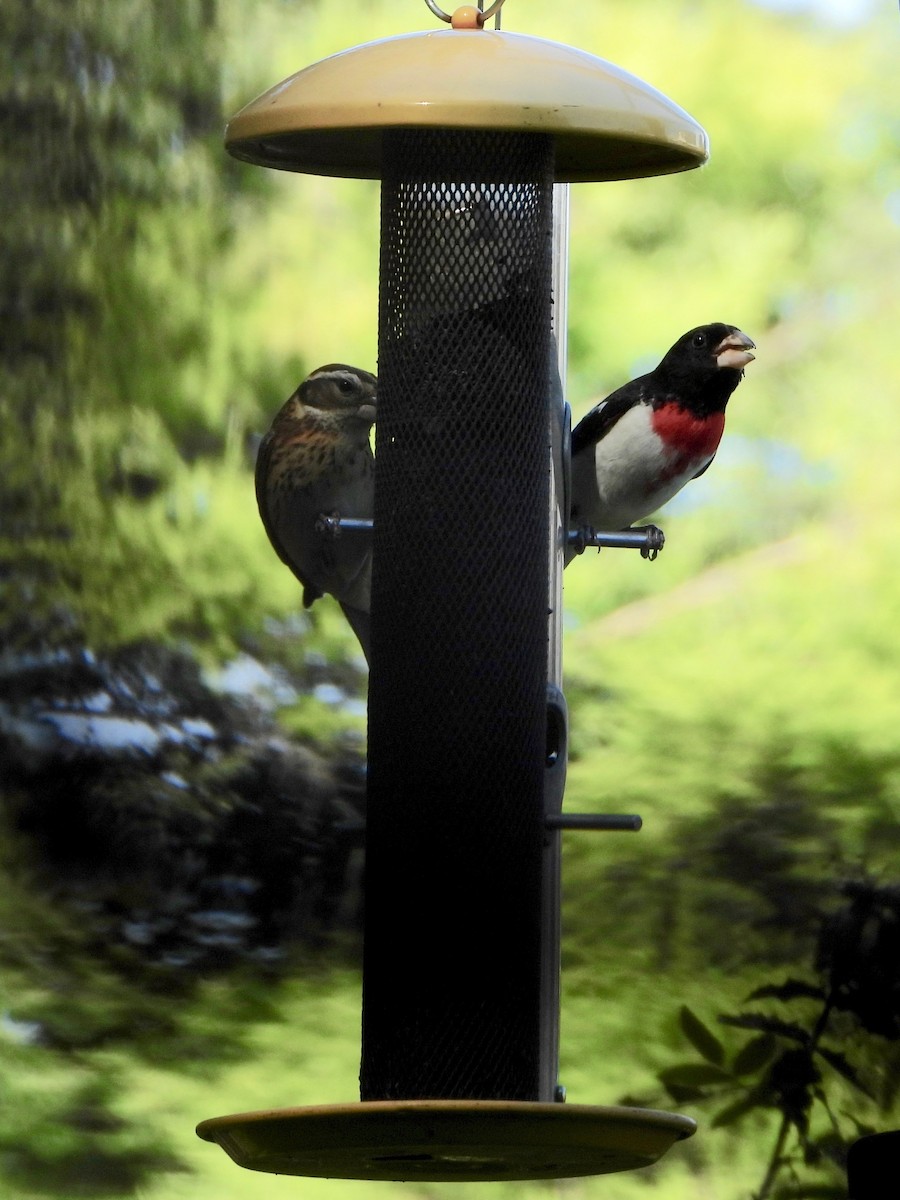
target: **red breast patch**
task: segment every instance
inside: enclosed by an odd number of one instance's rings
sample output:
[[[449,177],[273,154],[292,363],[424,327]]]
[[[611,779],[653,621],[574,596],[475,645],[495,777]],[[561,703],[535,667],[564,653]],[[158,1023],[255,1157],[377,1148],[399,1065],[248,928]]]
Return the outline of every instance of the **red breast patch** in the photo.
[[[695,460],[709,459],[715,452],[721,439],[725,422],[725,412],[716,412],[700,418],[675,403],[667,403],[654,410],[652,416],[652,429],[668,448],[686,463]]]

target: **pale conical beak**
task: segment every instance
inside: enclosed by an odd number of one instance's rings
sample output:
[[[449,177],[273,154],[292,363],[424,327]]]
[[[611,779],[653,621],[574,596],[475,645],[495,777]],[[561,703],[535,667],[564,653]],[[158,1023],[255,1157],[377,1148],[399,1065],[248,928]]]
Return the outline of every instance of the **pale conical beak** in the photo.
[[[715,349],[717,365],[721,368],[741,369],[756,358],[751,350],[756,348],[754,343],[747,335],[740,331],[734,331],[726,336]]]
[[[376,397],[373,395],[370,399],[360,405],[356,414],[359,419],[367,422],[372,423],[376,420]]]

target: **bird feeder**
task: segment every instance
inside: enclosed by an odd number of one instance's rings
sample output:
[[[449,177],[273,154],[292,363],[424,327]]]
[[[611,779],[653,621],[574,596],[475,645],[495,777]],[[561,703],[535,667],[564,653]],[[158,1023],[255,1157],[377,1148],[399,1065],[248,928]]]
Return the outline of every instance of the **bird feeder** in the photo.
[[[566,745],[565,705],[559,687],[562,553],[568,532],[564,379],[565,184],[682,172],[706,161],[707,135],[683,110],[635,76],[578,49],[484,25],[503,0],[484,13],[467,6],[449,16],[426,0],[451,26],[358,46],[301,70],[240,110],[226,128],[227,149],[247,162],[289,171],[381,180],[381,237],[366,858],[361,1103],[241,1114],[204,1121],[197,1130],[247,1168],[289,1174],[408,1180],[496,1180],[588,1175],[647,1165],[695,1127],[686,1117],[649,1110],[564,1104],[557,1081],[559,838],[568,818],[561,811]],[[636,818],[583,819],[588,826],[634,828]]]

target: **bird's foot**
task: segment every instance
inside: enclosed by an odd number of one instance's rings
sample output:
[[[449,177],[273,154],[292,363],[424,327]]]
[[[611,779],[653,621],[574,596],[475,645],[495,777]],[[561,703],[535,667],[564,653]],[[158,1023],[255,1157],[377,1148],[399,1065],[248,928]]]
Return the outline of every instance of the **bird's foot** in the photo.
[[[315,526],[316,532],[323,536],[328,536],[334,539],[340,535],[341,531],[341,520],[340,513],[336,510],[330,513],[320,513],[316,521]]]
[[[369,517],[346,517],[336,510],[330,513],[320,513],[315,524],[316,531],[321,535],[334,539],[345,533],[362,534],[371,537],[373,529],[373,520]]]
[[[592,526],[583,525],[569,531],[568,547],[574,554],[581,555],[589,547],[596,548],[599,554],[602,547],[597,541],[597,532]]]
[[[638,528],[645,534],[646,540],[640,551],[642,558],[653,561],[657,558],[659,552],[664,548],[665,540],[665,535],[662,529],[652,524]]]

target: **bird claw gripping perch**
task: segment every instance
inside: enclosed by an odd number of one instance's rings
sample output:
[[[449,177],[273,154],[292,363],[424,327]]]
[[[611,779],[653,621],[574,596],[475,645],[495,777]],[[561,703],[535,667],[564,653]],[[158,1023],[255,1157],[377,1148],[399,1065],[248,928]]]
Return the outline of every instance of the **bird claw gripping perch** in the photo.
[[[649,525],[642,528],[646,538],[645,544],[640,549],[641,557],[650,561],[655,561],[660,551],[664,548],[665,542],[665,535],[662,529],[654,525]]]
[[[663,530],[653,524],[619,531],[598,531],[589,525],[568,530],[568,544],[575,554],[581,554],[589,547],[600,550],[604,547],[615,548],[635,548],[640,550],[641,557],[651,561],[655,560],[665,543],[665,536]]]

